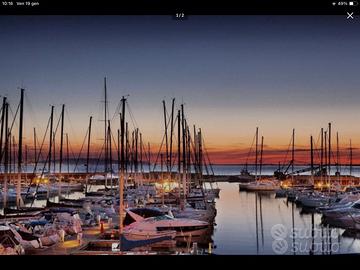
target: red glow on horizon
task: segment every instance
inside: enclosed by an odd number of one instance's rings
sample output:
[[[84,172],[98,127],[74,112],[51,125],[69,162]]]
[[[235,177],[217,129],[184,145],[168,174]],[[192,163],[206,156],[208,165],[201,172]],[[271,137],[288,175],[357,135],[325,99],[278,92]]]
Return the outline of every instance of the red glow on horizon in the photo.
[[[209,159],[212,164],[255,164],[255,149],[244,148],[213,147],[209,149],[204,149],[203,154],[207,164]],[[288,163],[291,159],[291,152],[289,149],[270,147],[266,147],[263,151],[262,164],[277,164],[280,162],[281,164]],[[295,164],[310,164],[310,149],[298,146],[295,150]],[[162,152],[165,156],[165,146],[160,152],[160,145],[156,144],[151,144],[150,149],[150,162],[160,164],[160,155]],[[86,146],[81,147],[81,145],[72,145],[70,152],[70,159],[76,159],[79,157],[83,159],[86,158]],[[95,144],[91,146],[90,154],[90,158],[104,160],[104,152],[101,145]],[[350,152],[348,148],[341,148],[339,151],[339,164],[350,164]],[[354,147],[352,151],[353,158],[352,161],[353,164],[360,164],[360,149]],[[149,151],[147,146],[144,146],[142,156],[143,162],[149,162]],[[319,149],[314,149],[314,163],[316,164],[320,162],[320,153]],[[28,149],[27,157],[30,162],[34,159],[33,147],[31,145]],[[112,157],[115,162],[118,158],[117,146],[113,146],[112,153]],[[336,150],[332,149],[332,154],[331,163],[335,165],[337,163]],[[177,164],[177,149],[173,149],[173,162]],[[59,157],[59,147],[57,144],[55,151],[57,160]],[[45,156],[48,150],[46,146],[42,151],[42,155]],[[260,162],[260,146],[259,148],[258,162]],[[129,153],[129,159],[131,159],[131,153]]]

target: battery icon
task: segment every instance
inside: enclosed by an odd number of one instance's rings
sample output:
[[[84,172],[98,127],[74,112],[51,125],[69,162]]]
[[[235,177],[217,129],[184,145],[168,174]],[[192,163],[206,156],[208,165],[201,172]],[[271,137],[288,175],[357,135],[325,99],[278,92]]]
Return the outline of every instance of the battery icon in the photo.
[[[350,3],[349,1],[349,6],[357,6],[358,4],[358,2],[356,1],[351,1]]]

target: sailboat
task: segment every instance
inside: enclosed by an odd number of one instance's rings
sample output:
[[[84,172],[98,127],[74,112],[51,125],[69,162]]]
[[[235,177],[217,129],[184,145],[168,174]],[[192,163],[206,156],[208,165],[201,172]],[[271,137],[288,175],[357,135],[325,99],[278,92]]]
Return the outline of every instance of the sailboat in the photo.
[[[145,230],[139,228],[127,227],[125,230],[123,225],[124,201],[124,190],[125,168],[125,149],[124,145],[125,137],[125,112],[126,100],[123,96],[121,100],[122,106],[122,111],[120,120],[121,142],[121,164],[119,172],[119,228],[118,232],[119,238],[119,247],[120,251],[128,250],[134,247],[141,246],[148,244],[159,242],[166,240],[170,240],[174,238],[175,232],[159,232],[156,228],[152,227]]]
[[[280,185],[274,180],[260,180],[262,181],[257,181],[248,185],[247,188],[248,191],[275,191],[279,189],[280,187]]]
[[[257,177],[258,154],[258,127],[256,130],[256,148],[255,169],[255,181],[253,182],[248,183],[246,187],[246,190],[251,191],[265,191],[269,192],[276,191],[280,188],[280,184],[277,180],[267,179],[261,179],[261,174],[263,159],[263,148],[264,138],[262,135],[261,139],[260,158],[259,179]]]
[[[250,183],[256,181],[257,168],[258,154],[258,148],[257,150],[258,144],[258,127],[256,127],[255,140],[256,138],[255,149],[255,176],[251,175],[247,168],[248,166],[247,157],[246,161],[245,166],[242,170],[239,177],[237,178],[241,181],[239,184],[239,191],[246,191]],[[252,145],[248,154],[249,156],[252,148]]]

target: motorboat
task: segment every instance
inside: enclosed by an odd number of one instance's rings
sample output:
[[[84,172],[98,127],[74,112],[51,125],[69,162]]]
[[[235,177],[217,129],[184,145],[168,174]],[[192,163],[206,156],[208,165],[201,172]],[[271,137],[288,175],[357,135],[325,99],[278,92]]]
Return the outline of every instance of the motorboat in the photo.
[[[6,194],[7,195],[6,198],[7,203],[12,204],[16,203],[17,201],[17,193],[15,189],[9,189]],[[23,201],[23,202],[27,202],[35,197],[35,195],[33,192],[29,192],[29,193],[23,190],[22,189],[20,195]],[[3,202],[4,196],[4,192],[0,192],[0,202]]]
[[[288,191],[288,189],[281,188],[277,190],[276,189],[275,198],[286,198]]]
[[[254,181],[250,182],[245,182],[237,184],[239,185],[239,191],[247,191],[247,187],[252,183],[254,183]]]
[[[302,206],[304,207],[311,208],[315,208],[323,206],[328,204],[331,199],[330,197],[324,196],[309,196],[305,197],[302,197],[300,201]]]
[[[16,230],[14,233],[14,230],[5,224],[1,225],[0,226],[0,255],[20,255],[25,253],[25,249],[21,246],[20,241],[22,239],[18,233],[17,235]]]
[[[360,200],[350,204],[346,204],[345,206],[340,208],[323,211],[322,219],[322,223],[332,226],[337,227],[344,227],[344,219],[350,221],[348,217],[345,217],[350,215],[353,216],[359,214],[360,214]]]
[[[210,222],[215,218],[216,212],[214,212],[209,209],[205,210],[201,209],[196,209],[190,206],[188,206],[183,209],[175,208],[171,209],[171,211],[172,215],[176,218],[185,218],[203,221]]]
[[[162,237],[169,237],[172,239],[176,238],[177,232],[174,230],[159,231],[155,230],[146,230],[135,228],[130,228],[130,227],[124,229],[123,234],[128,240],[139,240],[152,239],[156,239]]]
[[[168,215],[171,217],[178,218],[191,219],[209,222],[213,221],[214,217],[215,217],[216,213],[210,209],[205,210],[201,209],[197,209],[193,208],[190,204],[186,204],[183,210],[178,207],[169,207],[165,205],[158,207],[146,207],[130,208],[130,211],[144,218]],[[124,221],[124,225],[128,225],[136,221],[136,220],[127,214]]]
[[[208,192],[206,193],[212,194],[216,197],[214,198],[219,198],[220,190],[222,189],[218,188],[213,188],[205,190]]]
[[[287,196],[287,200],[291,202],[298,202],[299,198],[301,198],[301,197],[309,194],[313,191],[312,190],[307,188],[301,187],[294,187],[290,189],[288,189]]]
[[[45,208],[41,207],[29,207],[11,208],[7,207],[5,208],[4,209],[4,214],[19,214],[30,213],[37,212],[45,210]]]
[[[342,216],[347,214],[360,212],[360,200],[357,200],[357,201],[350,203],[346,204],[342,207],[337,208],[328,210],[325,210],[322,212],[324,220],[325,219],[336,219]]]
[[[279,183],[277,181],[267,180],[257,180],[259,181],[249,183],[247,186],[247,190],[250,191],[277,191],[280,187]]]
[[[316,209],[320,212],[321,212],[338,209],[350,206],[356,201],[360,199],[360,194],[355,194],[349,193],[351,194],[345,194],[344,196],[340,196],[333,202],[325,206],[319,207]]]
[[[152,232],[156,231],[160,232],[167,231],[176,231],[178,236],[195,236],[203,234],[209,227],[209,223],[207,222],[197,220],[181,218],[175,218],[168,215],[164,215],[146,218],[144,218],[134,213],[127,209],[127,213],[136,221],[125,227],[125,231],[137,231]]]
[[[360,214],[359,212],[357,213],[349,213],[338,218],[337,221],[337,227],[350,230],[356,230],[356,231],[360,230]]]
[[[214,200],[214,199],[219,197],[220,188],[210,189],[205,189],[198,187],[196,188],[192,188],[187,196],[187,199],[190,200],[204,200],[204,198],[208,200]]]

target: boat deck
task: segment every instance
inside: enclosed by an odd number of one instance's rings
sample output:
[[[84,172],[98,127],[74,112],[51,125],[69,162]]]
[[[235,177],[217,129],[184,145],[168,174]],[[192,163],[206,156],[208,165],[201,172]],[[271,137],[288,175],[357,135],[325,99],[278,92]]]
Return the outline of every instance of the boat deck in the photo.
[[[76,235],[66,238],[64,242],[61,242],[52,246],[41,249],[36,249],[27,251],[25,255],[69,255],[80,250],[81,248],[85,246],[91,241],[98,240],[101,235],[100,227],[93,227],[91,228],[83,228],[83,233],[81,241],[79,241]],[[104,232],[110,232],[111,228],[109,228],[108,224],[104,224]]]

